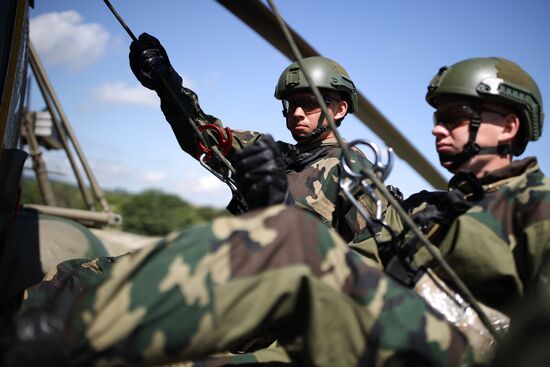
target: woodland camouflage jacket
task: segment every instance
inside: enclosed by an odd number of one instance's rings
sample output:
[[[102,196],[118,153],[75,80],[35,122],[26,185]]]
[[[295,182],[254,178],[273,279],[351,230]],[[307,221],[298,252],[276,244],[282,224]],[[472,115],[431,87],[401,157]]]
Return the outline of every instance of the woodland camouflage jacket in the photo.
[[[550,180],[540,171],[536,159],[531,157],[516,161],[501,169],[492,172],[479,180],[482,185],[484,194],[482,199],[472,203],[471,207],[439,232],[430,236],[451,266],[472,292],[481,302],[506,313],[510,311],[509,307],[516,301],[522,299],[532,286],[540,270],[541,264],[550,249]],[[414,257],[414,264],[418,266],[425,265],[438,269],[425,249],[421,248]],[[386,220],[397,230],[403,230],[403,224],[393,207],[386,210]],[[377,251],[371,239],[354,245],[371,256],[376,259]],[[425,202],[408,211],[414,215],[427,207]],[[444,280],[449,278],[440,270],[439,274]],[[437,194],[424,192],[424,195]]]
[[[350,202],[345,200],[338,183],[341,174],[340,159],[342,152],[335,139],[328,139],[321,142],[307,145],[299,144],[293,145],[277,141],[287,167],[289,190],[297,206],[312,212],[324,223],[336,229],[341,236],[347,241],[351,241],[355,235],[365,228],[365,221]],[[182,88],[180,101],[185,107],[191,116],[183,115],[173,101],[162,100],[161,108],[173,130],[181,148],[189,154],[198,159],[201,153],[198,147],[196,134],[188,122],[189,117],[198,125],[213,124],[223,128],[222,121],[210,115],[206,115],[201,109],[196,94],[187,88]],[[232,148],[227,157],[231,163],[235,151],[261,139],[263,133],[233,129]],[[353,148],[350,153],[352,160],[352,168],[358,170],[362,167],[373,167],[360,150]],[[373,201],[364,196],[357,195],[358,200],[371,215],[375,212],[375,205]],[[209,164],[217,171],[223,173],[227,170],[225,166],[214,159]],[[220,140],[213,134],[208,134],[208,138],[213,142]]]

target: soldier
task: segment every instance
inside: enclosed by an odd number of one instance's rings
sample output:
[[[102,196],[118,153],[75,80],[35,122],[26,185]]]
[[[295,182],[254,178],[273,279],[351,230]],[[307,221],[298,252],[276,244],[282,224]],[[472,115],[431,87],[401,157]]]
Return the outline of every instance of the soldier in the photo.
[[[449,192],[421,192],[410,197],[402,203],[481,304],[508,315],[515,304],[533,287],[533,281],[540,270],[541,261],[550,250],[550,182],[540,170],[534,157],[512,160],[513,156],[521,155],[529,141],[537,140],[542,133],[543,119],[542,98],[538,87],[532,78],[516,64],[501,58],[474,58],[441,68],[430,83],[426,97],[428,103],[435,108],[433,133],[441,165],[456,175],[449,182]],[[356,246],[378,252],[385,270],[412,288],[427,268],[433,269],[450,287],[455,288],[453,281],[432,259],[424,248],[418,250],[418,242],[404,231],[400,234],[403,224],[393,207],[386,210],[386,220],[397,231],[393,238],[405,238],[397,245],[391,242],[389,232],[380,234],[381,245],[377,248],[370,239]]]
[[[330,230],[296,209],[275,206],[234,218],[223,218],[116,261],[104,259],[81,264],[65,263],[39,287],[29,291],[28,315],[34,298],[40,304],[42,291],[49,286],[54,288],[75,282],[75,274],[85,271],[102,274],[97,281],[77,285],[77,303],[69,317],[59,306],[45,318],[55,323],[42,334],[52,336],[53,330],[66,338],[25,338],[40,322],[30,323],[24,318],[17,322],[18,343],[13,351],[27,351],[31,342],[46,340],[64,342],[47,349],[48,353],[69,349],[62,357],[74,364],[162,363],[179,359],[192,359],[227,350],[237,350],[258,336],[272,335],[278,339],[294,361],[310,365],[383,365],[387,364],[436,365],[471,363],[470,356],[456,330],[433,314],[420,298],[367,265]],[[527,142],[539,138],[542,125],[542,101],[537,87],[527,73],[506,59],[489,58],[468,60],[441,69],[430,85],[427,100],[436,108],[434,134],[442,163],[456,174],[447,193],[421,193],[406,200],[405,205],[477,298],[489,306],[504,313],[531,288],[549,249],[550,183],[538,169],[534,157],[512,162],[512,155],[520,155]],[[405,232],[403,242],[380,247],[380,256],[390,274],[412,286],[416,275],[409,279],[396,277],[393,265],[396,257],[407,271],[431,266],[444,280],[449,280],[440,269],[428,260],[423,250],[415,251],[416,241]],[[389,207],[386,218],[396,233],[404,227]],[[413,260],[409,265],[402,256],[412,254]],[[387,233],[380,233],[379,241],[389,237]],[[487,362],[487,354],[476,361]]]
[[[337,143],[325,117],[298,64],[294,62],[285,69],[279,78],[275,91],[275,97],[282,101],[286,125],[298,144],[294,145],[278,141],[276,144],[259,132],[231,130],[232,146],[227,157],[237,170],[237,184],[251,209],[273,204],[293,200],[297,206],[313,212],[326,224],[335,228],[346,241],[350,241],[365,225],[365,221],[343,196],[338,185],[338,178],[341,174],[339,163],[342,152]],[[213,124],[223,128],[220,120],[203,112],[194,92],[182,86],[182,79],[172,67],[165,49],[157,39],[145,33],[131,44],[129,57],[131,69],[143,86],[156,91],[161,100],[161,108],[183,150],[197,159],[201,154],[197,135],[190,124],[189,119],[198,125]],[[328,111],[338,126],[347,114],[358,109],[356,89],[347,72],[338,63],[323,57],[311,57],[303,60],[304,67],[322,93]],[[352,168],[373,166],[360,151],[354,148],[351,152]],[[220,173],[226,175],[226,167],[217,162],[215,156],[208,164]],[[371,200],[360,198],[368,213],[374,213],[375,207]],[[221,138],[208,133],[207,138],[212,144]],[[250,144],[260,141],[256,146]]]
[[[3,366],[67,365],[71,366],[152,365],[195,359],[227,350],[241,350],[252,340],[268,336],[277,340],[295,363],[314,366],[396,365],[451,366],[469,365],[471,354],[463,336],[445,321],[412,292],[400,286],[375,269],[368,267],[358,255],[349,249],[343,240],[309,213],[295,208],[278,205],[234,217],[219,218],[208,224],[193,228],[134,253],[116,258],[64,262],[38,286],[29,290],[22,317],[17,320],[11,344],[4,345],[5,357]]]

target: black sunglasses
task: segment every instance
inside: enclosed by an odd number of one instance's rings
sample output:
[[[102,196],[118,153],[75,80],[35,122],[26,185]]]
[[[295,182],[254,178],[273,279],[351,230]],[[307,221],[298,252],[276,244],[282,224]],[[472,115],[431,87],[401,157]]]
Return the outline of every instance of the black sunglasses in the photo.
[[[302,96],[304,97],[290,98],[286,98],[282,100],[283,108],[283,115],[286,117],[289,113],[293,113],[297,107],[301,107],[305,114],[310,114],[318,112],[321,110],[321,106],[319,104],[317,99],[313,96]],[[328,105],[333,101],[337,100],[327,96],[323,96],[324,102]]]
[[[455,105],[457,106],[452,106],[442,111],[438,110],[434,112],[433,118],[434,122],[434,126],[440,125],[444,127],[449,131],[461,126],[467,122],[471,121],[476,114],[474,110],[471,106],[465,105]],[[489,112],[497,114],[501,116],[506,116],[507,113],[499,111],[486,107],[482,107],[482,112]]]

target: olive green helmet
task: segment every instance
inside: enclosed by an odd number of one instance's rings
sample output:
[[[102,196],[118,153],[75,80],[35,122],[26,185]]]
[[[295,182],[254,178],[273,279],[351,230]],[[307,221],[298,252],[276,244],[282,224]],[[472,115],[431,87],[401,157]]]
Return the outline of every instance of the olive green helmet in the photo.
[[[318,88],[325,90],[340,92],[344,95],[349,105],[348,112],[352,113],[356,111],[358,107],[357,98],[357,92],[354,84],[349,75],[343,67],[334,61],[324,57],[318,56],[303,58],[303,65],[306,71]],[[275,89],[275,98],[280,100],[286,97],[290,93],[298,90],[309,89],[310,87],[297,62],[294,62],[282,72]]]
[[[516,155],[522,154],[528,141],[535,141],[541,137],[544,118],[541,93],[535,81],[518,65],[508,60],[501,58],[491,57],[489,58],[475,58],[464,60],[453,65],[442,67],[429,84],[426,98],[427,102],[437,109],[438,100],[443,96],[456,95],[497,102],[511,107],[519,114],[524,141],[518,143],[513,152]]]

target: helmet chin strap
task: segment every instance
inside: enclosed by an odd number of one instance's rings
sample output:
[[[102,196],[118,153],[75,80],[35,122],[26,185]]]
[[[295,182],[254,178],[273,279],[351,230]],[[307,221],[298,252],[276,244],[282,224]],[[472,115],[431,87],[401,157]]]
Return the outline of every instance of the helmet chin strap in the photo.
[[[323,124],[325,117],[325,115],[322,111],[317,122],[317,127],[311,133],[301,136],[297,136],[299,137],[294,136],[295,140],[299,142],[300,143],[306,143],[311,142],[314,140],[323,133],[329,129],[325,126]]]
[[[474,156],[479,155],[497,154],[502,155],[511,154],[511,149],[510,145],[500,145],[493,147],[486,147],[482,148],[477,144],[475,142],[481,122],[481,103],[476,103],[474,106],[474,114],[471,119],[469,127],[469,138],[462,151],[456,154],[439,153],[439,159],[441,164],[448,163],[452,163],[446,168],[452,172],[461,166]]]

